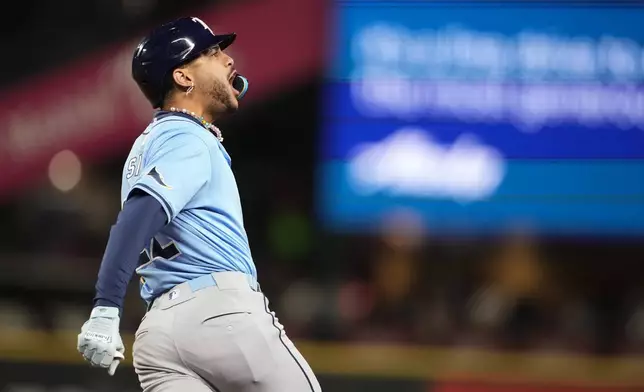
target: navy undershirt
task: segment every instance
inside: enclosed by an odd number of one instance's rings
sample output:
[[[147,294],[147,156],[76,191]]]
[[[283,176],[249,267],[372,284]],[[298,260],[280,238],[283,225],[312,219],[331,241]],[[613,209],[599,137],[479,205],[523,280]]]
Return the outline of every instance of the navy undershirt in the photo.
[[[153,197],[143,191],[139,191],[131,196],[126,202],[118,216],[116,223],[112,226],[109,238],[98,275],[98,279],[95,287],[96,293],[94,300],[94,306],[105,306],[118,307],[121,313],[128,285],[137,267],[141,250],[149,243],[153,236],[161,230],[167,223],[167,216],[160,203]]]

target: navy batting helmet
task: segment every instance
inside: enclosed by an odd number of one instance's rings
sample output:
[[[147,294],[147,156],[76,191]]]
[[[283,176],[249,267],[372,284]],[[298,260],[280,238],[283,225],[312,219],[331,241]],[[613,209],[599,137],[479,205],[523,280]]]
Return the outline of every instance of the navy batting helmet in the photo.
[[[196,58],[209,48],[218,45],[222,50],[232,44],[236,37],[235,33],[217,35],[202,21],[195,17],[184,17],[165,24],[152,31],[148,36],[143,39],[134,52],[132,64],[132,76],[142,91],[155,109],[160,107],[167,92],[171,86],[170,72],[179,66]]]

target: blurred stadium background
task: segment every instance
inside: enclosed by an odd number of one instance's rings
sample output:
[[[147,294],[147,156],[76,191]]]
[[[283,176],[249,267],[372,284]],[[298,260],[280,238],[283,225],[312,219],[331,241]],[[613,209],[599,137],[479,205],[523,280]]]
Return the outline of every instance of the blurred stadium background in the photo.
[[[127,362],[112,379],[103,371],[89,368],[75,351],[76,334],[90,311],[95,279],[110,228],[119,210],[120,172],[131,143],[153,114],[129,76],[130,57],[138,39],[155,25],[180,15],[198,15],[217,31],[236,31],[240,38],[230,50],[240,71],[249,77],[252,87],[242,109],[221,124],[240,188],[246,223],[262,286],[287,329],[318,374],[325,391],[472,392],[511,391],[644,391],[644,152],[644,5],[621,2],[467,2],[287,0],[68,0],[64,1],[22,0],[17,13],[5,14],[0,99],[0,391],[18,392],[138,391],[138,384],[131,363],[131,346],[127,346]],[[145,310],[133,281],[121,326],[128,344]]]

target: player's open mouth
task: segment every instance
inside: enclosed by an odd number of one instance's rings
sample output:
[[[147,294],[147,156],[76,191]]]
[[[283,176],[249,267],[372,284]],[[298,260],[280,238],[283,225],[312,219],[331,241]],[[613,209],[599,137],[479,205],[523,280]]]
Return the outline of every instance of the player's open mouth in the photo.
[[[236,90],[233,86],[234,86],[233,82],[234,82],[236,75],[237,77],[237,73],[238,72],[234,71],[233,72],[229,78],[229,80],[228,80],[230,84],[232,89],[236,96],[240,95],[240,91]]]

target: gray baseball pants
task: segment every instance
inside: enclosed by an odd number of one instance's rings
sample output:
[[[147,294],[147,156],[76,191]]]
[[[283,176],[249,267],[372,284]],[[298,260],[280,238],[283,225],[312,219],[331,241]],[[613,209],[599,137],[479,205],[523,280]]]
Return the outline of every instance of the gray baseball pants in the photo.
[[[209,275],[179,285],[156,299],[143,319],[136,333],[133,351],[134,366],[144,392],[320,392],[321,388],[310,367],[289,338],[268,305],[268,301],[248,275],[235,272],[222,272]]]

